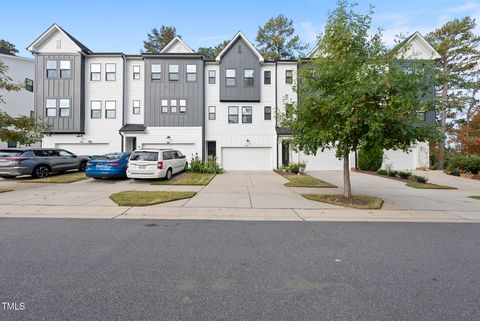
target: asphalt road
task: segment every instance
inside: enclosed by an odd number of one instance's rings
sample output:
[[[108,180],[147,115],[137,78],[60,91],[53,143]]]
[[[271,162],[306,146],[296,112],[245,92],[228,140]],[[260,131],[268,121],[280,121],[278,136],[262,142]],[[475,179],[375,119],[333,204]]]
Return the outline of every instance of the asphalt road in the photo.
[[[15,219],[0,219],[0,301],[11,305],[0,304],[0,320],[103,320],[209,320],[369,320],[436,320],[480,320],[480,224],[407,223],[247,222],[131,220]],[[24,310],[12,310],[12,302],[19,309],[24,303]]]

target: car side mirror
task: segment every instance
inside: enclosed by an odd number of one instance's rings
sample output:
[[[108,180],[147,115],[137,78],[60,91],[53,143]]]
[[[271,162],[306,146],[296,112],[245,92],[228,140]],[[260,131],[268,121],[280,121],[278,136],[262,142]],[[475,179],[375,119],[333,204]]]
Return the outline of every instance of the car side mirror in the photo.
[[[72,155],[72,158],[77,158],[77,155]]]
[[[184,155],[183,155],[179,158],[184,159],[187,157]]]

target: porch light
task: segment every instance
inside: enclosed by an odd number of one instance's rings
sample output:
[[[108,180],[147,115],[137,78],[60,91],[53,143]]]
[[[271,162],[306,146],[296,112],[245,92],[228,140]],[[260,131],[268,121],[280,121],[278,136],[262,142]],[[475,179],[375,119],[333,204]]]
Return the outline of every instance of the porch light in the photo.
[[[166,140],[167,144],[170,144],[171,140],[171,137],[170,136],[166,136]]]

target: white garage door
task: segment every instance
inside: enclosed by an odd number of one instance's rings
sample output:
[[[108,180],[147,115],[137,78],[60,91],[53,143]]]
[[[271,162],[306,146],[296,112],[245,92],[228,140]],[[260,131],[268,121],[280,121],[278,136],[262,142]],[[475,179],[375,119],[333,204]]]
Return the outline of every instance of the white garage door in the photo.
[[[174,149],[179,151],[186,156],[187,160],[190,160],[192,157],[196,152],[195,145],[193,144],[161,144],[147,143],[143,143],[141,148],[146,148],[167,149]],[[200,154],[199,157],[201,156]]]
[[[221,150],[222,163],[222,167],[226,170],[272,170],[271,152],[271,148],[253,148],[243,147],[237,148],[223,147]]]
[[[322,153],[320,149],[316,155],[305,155],[304,153],[300,153],[300,160],[306,162],[306,170],[343,170],[343,160],[337,159],[335,155],[337,149],[325,149]],[[350,153],[350,163],[351,167],[355,167],[354,160],[355,158],[353,153]]]
[[[77,155],[99,155],[107,153],[112,152],[109,143],[73,143],[67,144],[69,143],[60,144],[62,143],[58,143],[54,145],[57,148],[61,148],[69,151]]]

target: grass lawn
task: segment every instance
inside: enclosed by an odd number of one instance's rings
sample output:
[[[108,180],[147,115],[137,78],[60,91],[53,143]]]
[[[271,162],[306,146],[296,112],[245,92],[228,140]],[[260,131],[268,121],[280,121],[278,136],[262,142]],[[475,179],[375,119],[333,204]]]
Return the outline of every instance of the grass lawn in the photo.
[[[443,189],[456,190],[457,188],[449,186],[444,185],[440,185],[429,183],[423,183],[411,181],[406,184],[406,186],[413,188],[420,189]]]
[[[469,198],[480,200],[480,196],[469,196]]]
[[[19,181],[23,183],[70,183],[79,181],[87,179],[90,179],[82,172],[68,172],[66,173],[52,174],[52,175],[45,178],[33,179],[34,178],[28,179],[20,179]]]
[[[347,198],[342,195],[338,194],[302,194],[302,196],[310,200],[332,204],[350,207],[360,209],[380,209],[383,204],[383,200],[375,197],[364,195],[355,194],[352,198]]]
[[[161,191],[125,191],[117,193],[111,195],[110,199],[120,206],[146,206],[169,202],[193,197],[197,193],[193,192],[183,192]]]
[[[151,185],[208,185],[213,178],[214,178],[216,174],[206,173],[198,173],[186,172],[175,176],[170,180],[161,180],[151,183]]]
[[[8,189],[4,189],[0,188],[0,193],[3,193],[12,191],[14,190]]]
[[[284,184],[284,185],[288,187],[305,187],[326,188],[336,188],[337,186],[329,183],[308,175],[304,174],[299,175],[295,174],[285,173],[278,173],[282,176],[288,180],[290,181]]]

